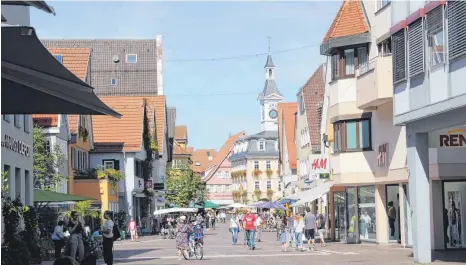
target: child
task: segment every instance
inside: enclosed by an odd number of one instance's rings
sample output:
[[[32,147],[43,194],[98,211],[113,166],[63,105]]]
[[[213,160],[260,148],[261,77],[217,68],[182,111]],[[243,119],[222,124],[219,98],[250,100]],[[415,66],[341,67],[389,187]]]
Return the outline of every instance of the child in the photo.
[[[283,225],[280,229],[280,241],[282,245],[282,252],[287,252],[287,246],[286,233],[286,229]]]

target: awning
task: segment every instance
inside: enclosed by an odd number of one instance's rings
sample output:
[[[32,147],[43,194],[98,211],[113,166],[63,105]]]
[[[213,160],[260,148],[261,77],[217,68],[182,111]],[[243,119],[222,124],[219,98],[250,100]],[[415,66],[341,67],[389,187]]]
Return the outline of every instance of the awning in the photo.
[[[205,201],[204,204],[204,206],[199,205],[195,205],[196,208],[200,208],[211,209],[219,208],[220,206],[210,201]]]
[[[2,1],[1,4],[4,5],[13,5],[28,6],[32,6],[51,14],[55,15],[55,13],[53,7],[49,6],[45,1]]]
[[[37,203],[46,203],[67,202],[85,201],[89,200],[96,200],[96,199],[84,197],[73,195],[61,193],[50,191],[35,189],[34,192],[34,202]]]
[[[2,39],[2,73],[1,90],[2,114],[76,114],[109,115],[119,118],[121,115],[104,104],[93,92],[93,88],[74,75],[52,56],[39,40],[33,27],[2,25],[1,35]]]
[[[309,190],[293,194],[299,201],[290,206],[292,206],[292,207],[304,205],[306,203],[307,203],[311,202],[329,192],[333,184],[333,182],[325,182]]]

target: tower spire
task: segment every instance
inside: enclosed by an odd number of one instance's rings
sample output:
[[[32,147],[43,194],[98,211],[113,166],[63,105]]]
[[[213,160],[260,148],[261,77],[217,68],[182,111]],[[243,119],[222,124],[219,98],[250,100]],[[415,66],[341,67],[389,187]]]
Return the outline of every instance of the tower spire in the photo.
[[[264,67],[265,68],[274,68],[275,66],[272,59],[271,52],[271,37],[268,36],[267,39],[268,37],[268,54],[266,63]]]
[[[268,38],[268,55],[271,55],[271,37],[270,36],[266,37]]]

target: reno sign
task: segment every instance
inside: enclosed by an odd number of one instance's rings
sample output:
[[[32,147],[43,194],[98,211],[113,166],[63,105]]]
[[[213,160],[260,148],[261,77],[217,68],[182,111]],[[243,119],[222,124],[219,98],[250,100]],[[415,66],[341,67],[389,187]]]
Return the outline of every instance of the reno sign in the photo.
[[[466,128],[453,128],[434,132],[431,133],[429,141],[430,142],[429,147],[440,148],[457,148],[466,147]]]
[[[329,161],[328,156],[322,155],[310,155],[309,160],[311,164],[311,174],[316,174],[329,173]]]

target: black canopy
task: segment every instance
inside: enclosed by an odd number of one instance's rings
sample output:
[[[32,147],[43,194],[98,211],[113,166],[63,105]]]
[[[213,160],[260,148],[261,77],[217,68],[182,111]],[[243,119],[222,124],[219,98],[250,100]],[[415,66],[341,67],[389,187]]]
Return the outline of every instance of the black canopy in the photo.
[[[2,43],[1,47],[2,65],[1,98],[2,105],[1,114],[77,114],[110,115],[116,117],[122,116],[104,104],[93,92],[93,88],[78,78],[53,57],[41,43],[33,27],[3,25],[1,31]]]

